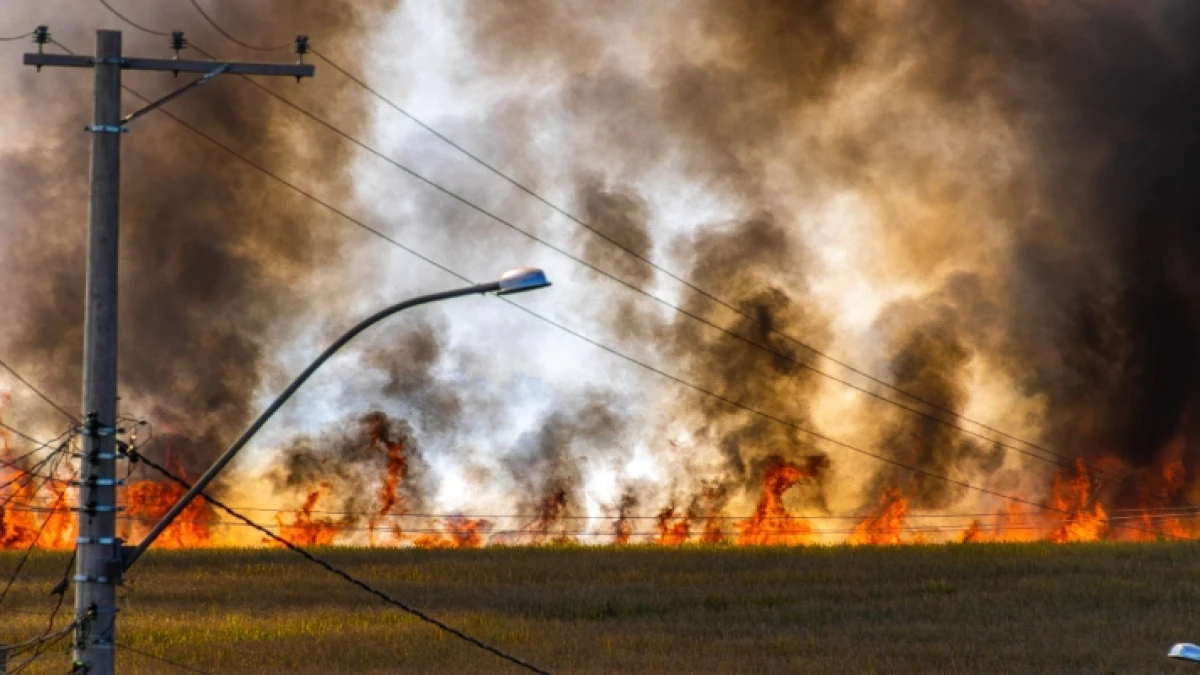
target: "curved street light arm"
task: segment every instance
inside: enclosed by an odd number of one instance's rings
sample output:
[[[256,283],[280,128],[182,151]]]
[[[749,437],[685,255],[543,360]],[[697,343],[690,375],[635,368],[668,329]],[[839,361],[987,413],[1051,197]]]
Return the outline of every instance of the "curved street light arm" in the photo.
[[[322,365],[335,353],[351,340],[366,329],[386,318],[406,309],[438,301],[471,295],[500,291],[503,287],[499,281],[418,297],[388,307],[368,317],[345,333],[326,349],[280,394],[195,483],[190,490],[181,497],[136,547],[126,548],[122,556],[122,569],[128,569],[179,515],[216,477],[244,446],[311,376]]]

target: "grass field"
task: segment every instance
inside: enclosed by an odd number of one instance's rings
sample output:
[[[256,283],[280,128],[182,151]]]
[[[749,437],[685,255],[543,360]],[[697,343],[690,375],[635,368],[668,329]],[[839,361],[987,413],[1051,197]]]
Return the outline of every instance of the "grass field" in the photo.
[[[326,550],[323,555],[421,609],[556,673],[1200,673],[1199,669],[1163,657],[1171,642],[1200,640],[1200,548],[1193,544],[1020,545],[921,546],[886,548],[528,548],[468,550]],[[136,567],[124,590],[119,642],[217,673],[504,673],[521,671],[382,604],[330,574],[283,550],[152,551]],[[36,554],[0,609],[0,640],[11,642],[42,632],[51,603],[46,594],[60,576],[67,559],[61,554]],[[122,673],[186,672],[125,651],[119,659]],[[70,660],[60,649],[26,672],[66,673]],[[0,571],[12,570],[17,554],[3,554]]]

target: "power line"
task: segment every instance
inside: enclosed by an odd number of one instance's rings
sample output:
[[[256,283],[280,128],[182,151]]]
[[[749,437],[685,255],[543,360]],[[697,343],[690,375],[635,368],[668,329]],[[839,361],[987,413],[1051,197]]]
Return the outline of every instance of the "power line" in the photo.
[[[123,22],[143,32],[157,36],[168,37],[172,34],[170,32],[158,31],[136,23],[125,16],[118,11],[106,0],[98,0],[102,5]]]
[[[32,436],[4,422],[0,422],[0,428],[9,432],[29,442],[36,444],[40,444],[41,447],[45,447],[50,442],[43,442]]]
[[[22,39],[33,35],[33,32],[26,32],[26,33],[19,35],[8,37],[0,37],[0,41],[13,41]]]
[[[70,631],[74,631],[74,627],[70,627],[66,633],[59,635],[52,640],[39,646],[34,652],[33,656],[26,661],[10,671],[11,675],[16,675],[24,672],[29,668],[37,661],[50,653],[48,650],[53,648],[70,636]],[[67,673],[78,673],[78,670],[73,664]]]
[[[773,414],[762,411],[697,385],[614,349],[502,296],[500,300],[545,323],[610,354],[682,386],[712,398],[732,407],[792,429],[817,439],[925,477],[945,482],[968,490],[1045,510],[1071,515],[1070,511],[1058,509],[1029,500],[973,485],[968,482],[937,474],[873,452],[865,450],[804,427]],[[467,283],[474,283],[466,277],[441,264],[432,260],[309,193],[182,120],[164,109],[158,108],[160,112],[276,181],[319,204],[350,222]],[[150,100],[123,84],[123,88],[144,101]],[[1127,525],[1120,526],[1152,534],[1157,534]],[[67,48],[55,41],[56,46]]]
[[[167,664],[184,671],[206,675],[215,675],[209,671],[202,670],[162,656],[133,647],[125,643],[117,642],[116,646],[121,649]]]
[[[467,207],[584,267],[680,314],[769,355],[786,361],[878,400],[934,422],[981,439],[1009,450],[1065,468],[1071,459],[1054,454],[1063,461],[1056,461],[1023,448],[1000,441],[884,396],[820,370],[790,355],[713,322],[696,313],[687,310],[613,274],[522,228],[510,221],[447,188],[347,133],[321,117],[249,78],[243,77],[245,81],[277,100],[404,172],[415,179]]]
[[[391,519],[501,519],[532,520],[542,517],[537,513],[512,514],[447,512],[443,513],[420,512],[379,514],[367,511],[347,511],[312,509],[303,509],[306,515],[334,516],[350,519],[386,518]],[[1161,517],[1180,516],[1200,516],[1200,509],[1182,506],[1178,507],[1162,507],[1130,508],[1106,510],[1108,514],[1126,513],[1139,514],[1156,514]],[[1011,518],[1009,514],[993,512],[947,512],[943,513],[928,513],[906,514],[907,519],[980,518],[992,517],[999,518]],[[770,517],[778,519],[813,520],[819,521],[834,520],[860,520],[863,515],[786,515]],[[234,510],[283,514],[289,514],[302,510],[298,508],[231,506]],[[597,515],[576,515],[562,514],[554,519],[566,521],[607,520],[618,518],[617,514]],[[727,514],[716,515],[701,514],[692,516],[696,519],[747,520],[758,514],[733,515]],[[626,515],[625,520],[658,520],[660,515]],[[677,517],[685,514],[680,512]]]
[[[11,366],[0,359],[0,366],[6,370],[15,378],[31,390],[44,401],[60,412],[74,423],[78,424],[79,420],[64,408],[51,399],[37,387],[19,373]]]
[[[204,492],[199,492],[201,496],[214,506],[252,527],[262,534],[365,591],[415,617],[522,668],[541,675],[549,675],[548,672],[444,623],[370,585],[285,539],[231,509]],[[186,489],[191,489],[191,484],[167,469],[144,457],[139,456],[140,461]]]
[[[64,487],[59,493],[51,508],[51,513],[44,518],[35,535],[23,553],[0,594],[0,603],[1,605],[15,583],[21,571],[53,518],[53,512],[62,504],[68,489]],[[49,469],[52,476],[58,469],[61,463],[61,454],[58,459]],[[44,480],[34,492],[40,491],[49,480]]]
[[[246,82],[354,144],[397,168],[420,182],[469,208],[586,268],[676,312],[768,354],[860,392],[868,396],[934,422],[973,436],[1009,450],[1065,468],[1064,464],[1022,448],[1011,445],[955,424],[940,417],[904,404],[816,368],[793,357],[724,327],[655,295],[619,277],[520,227],[508,220],[447,188],[342,130],[318,115],[302,107],[250,78],[242,77]],[[986,426],[919,398],[922,402],[981,427]],[[1058,458],[1064,462],[1072,461],[1066,457],[1021,440],[1029,446]],[[721,302],[740,315],[762,325],[760,320],[732,306]],[[771,328],[770,330],[820,355],[816,350]],[[193,44],[193,48],[208,59],[215,59],[213,55]],[[581,220],[575,219],[580,224],[596,231]],[[145,28],[129,22],[131,26],[140,29]],[[345,73],[344,69],[331,63],[338,70]],[[105,7],[111,8],[105,0],[101,0]],[[215,27],[215,22],[205,16]],[[652,265],[649,260],[638,258]],[[150,31],[156,34],[164,34],[158,31]]]
[[[41,474],[37,472],[60,453],[65,451],[68,444],[64,443],[59,449],[34,464],[31,468],[15,478],[0,485],[0,489],[6,489],[17,483],[21,483],[0,504],[0,511],[8,506],[35,478],[43,478],[43,485],[47,482],[54,482],[60,484],[68,483],[53,476],[53,470],[47,474]]]
[[[226,31],[209,16],[199,4],[196,0],[191,0],[191,3],[201,16],[218,32],[226,38],[244,48],[255,51],[268,52],[281,50],[293,46],[290,42],[280,46],[274,47],[263,47],[251,45],[236,38]]]
[[[476,163],[567,219],[580,226],[639,261],[662,273],[693,291],[765,329],[818,356],[847,370],[920,403],[1053,456],[1069,461],[1068,457],[1001,430],[967,417],[951,409],[901,388],[894,384],[855,367],[765,323],[756,317],[645,257],[563,208],[545,198],[525,184],[502,171],[395,103],[316,49],[312,47],[311,52],[330,66],[390,107]],[[832,379],[839,380],[806,364],[799,364]]]
[[[15,458],[8,460],[0,460],[0,466],[16,470],[21,473],[17,477],[7,482],[0,485],[0,490],[11,485],[23,475],[36,471],[37,464],[29,470],[17,468],[17,464],[58,441],[65,435],[72,434],[74,430],[69,430],[62,433],[58,436]],[[38,474],[32,474],[41,477],[45,477]]]

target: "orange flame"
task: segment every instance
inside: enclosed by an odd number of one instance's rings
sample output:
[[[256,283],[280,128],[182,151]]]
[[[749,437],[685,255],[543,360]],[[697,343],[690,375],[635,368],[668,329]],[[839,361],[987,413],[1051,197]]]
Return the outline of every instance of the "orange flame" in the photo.
[[[662,545],[679,545],[687,542],[690,535],[690,527],[688,515],[675,516],[675,506],[668,506],[658,513],[656,528],[659,534],[655,542]]]
[[[1050,534],[1049,540],[1058,543],[1098,541],[1108,529],[1108,517],[1095,492],[1097,487],[1085,461],[1081,458],[1076,460],[1073,476],[1065,469],[1055,475],[1051,484],[1048,506],[1059,512],[1068,514],[1065,521]]]
[[[884,490],[880,504],[875,511],[857,524],[849,538],[850,544],[894,545],[904,543],[901,535],[905,526],[905,520],[908,509],[908,502],[898,488],[889,488]]]
[[[313,518],[313,510],[325,491],[329,490],[329,484],[323,483],[320,489],[310,492],[307,496],[302,506],[294,512],[291,523],[286,522],[280,513],[275,516],[276,520],[280,526],[279,535],[291,543],[301,546],[322,546],[331,545],[339,532],[338,524],[329,520]]]
[[[480,548],[483,544],[482,532],[490,525],[489,521],[482,519],[470,519],[460,516],[453,516],[444,520],[443,524],[447,531],[445,534],[422,534],[413,540],[413,545],[422,548]]]
[[[147,530],[164,515],[185,494],[185,489],[177,483],[167,483],[145,480],[128,484],[124,490],[126,515],[131,524],[123,535],[127,539],[131,538],[132,530],[143,532]],[[213,536],[211,524],[216,521],[215,512],[206,500],[198,498],[188,504],[173,523],[163,531],[155,545],[167,548],[180,548],[203,547],[211,544]],[[174,454],[168,451],[166,460],[169,470],[188,481],[192,480]]]
[[[768,459],[762,481],[762,495],[751,518],[736,523],[739,533],[737,540],[739,545],[800,545],[810,542],[811,528],[805,519],[790,514],[783,503],[783,493],[802,480],[815,477],[829,465],[825,456],[809,457],[804,464],[789,462],[776,454]]]

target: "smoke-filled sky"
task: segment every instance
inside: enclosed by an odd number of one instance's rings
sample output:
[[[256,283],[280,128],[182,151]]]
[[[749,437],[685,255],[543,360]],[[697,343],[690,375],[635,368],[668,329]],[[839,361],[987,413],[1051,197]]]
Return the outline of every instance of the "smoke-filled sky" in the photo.
[[[626,254],[474,163],[319,61],[314,81],[263,83],[394,159],[603,271],[744,338],[731,337],[605,277],[440,194],[239,80],[223,76],[167,109],[338,208],[476,282],[524,264],[545,267],[556,286],[514,301],[605,345],[746,406],[933,473],[1036,499],[1055,467],[873,399],[797,364],[804,364],[1010,445],[1027,446],[888,390],[799,346],[799,341],[951,411],[1070,457],[1118,457],[1127,466],[1151,465],[1171,442],[1184,443],[1186,467],[1195,468],[1200,247],[1196,230],[1199,6],[1189,0],[952,0],[315,2],[201,0],[230,32],[254,44],[284,44],[298,33],[417,117],[627,248],[738,309],[733,312]],[[382,411],[403,428],[419,462],[408,499],[442,511],[528,508],[559,488],[580,513],[611,514],[627,495],[650,511],[713,493],[744,514],[768,457],[829,456],[828,470],[788,496],[794,507],[822,513],[855,512],[897,487],[923,510],[997,508],[996,499],[912,475],[671,382],[494,299],[473,298],[407,314],[370,333],[307,386],[250,452],[241,471],[286,494],[306,453],[357,439],[365,415]],[[150,419],[192,471],[203,467],[326,342],[360,316],[389,301],[462,283],[257,172],[157,113],[123,137],[121,380],[123,409]],[[0,354],[72,409],[78,405],[87,162],[90,73],[19,66],[20,43],[0,43],[9,65],[0,68],[0,275],[5,289]],[[44,22],[70,49],[88,51],[96,28],[122,28],[128,54],[168,55],[164,39],[138,33],[91,1],[25,0],[0,12],[6,36]],[[159,30],[180,29],[210,53],[247,60],[291,57],[242,51],[209,28],[186,1],[112,0],[129,18]],[[4,420],[47,436],[59,421],[15,383]],[[125,83],[153,98],[180,84],[165,74],[126,73]]]

